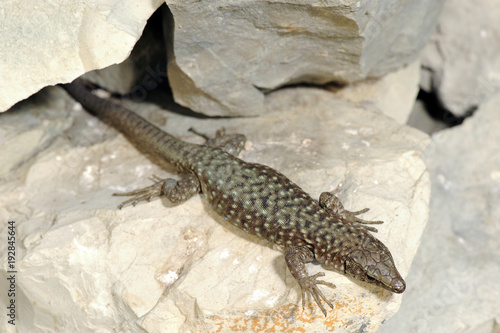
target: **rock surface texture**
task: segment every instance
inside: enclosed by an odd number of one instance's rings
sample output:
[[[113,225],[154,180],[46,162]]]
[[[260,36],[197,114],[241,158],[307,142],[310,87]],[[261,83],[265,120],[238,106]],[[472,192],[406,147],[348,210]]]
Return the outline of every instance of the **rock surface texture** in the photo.
[[[500,105],[500,94],[497,93],[480,107],[474,116],[459,127],[434,134],[425,154],[425,160],[431,174],[432,190],[431,208],[428,225],[407,282],[409,286],[404,296],[403,305],[397,315],[381,328],[381,332],[387,333],[396,331],[409,332],[478,332],[493,333],[498,332],[500,313],[500,292],[497,287],[500,274],[500,210],[498,206],[500,199],[500,153],[498,147],[500,140],[500,116],[498,112]]]
[[[422,56],[423,69],[422,84],[424,89],[437,93],[446,108],[458,115],[463,114],[469,108],[479,106],[473,115],[460,126],[434,133],[425,154],[425,161],[431,176],[432,192],[429,221],[418,252],[407,279],[408,287],[399,313],[380,328],[381,333],[403,332],[441,332],[446,333],[465,332],[498,333],[500,325],[500,297],[498,278],[500,274],[500,209],[500,155],[499,151],[500,135],[500,104],[499,77],[500,32],[499,27],[500,11],[496,3],[488,1],[475,2],[448,0],[444,7],[437,32]]]
[[[58,0],[46,2],[35,3],[25,1],[0,1],[0,111],[4,111],[17,102],[26,98],[46,86],[70,81],[88,71],[99,69],[124,61],[141,35],[148,18],[164,2],[160,0],[121,0],[101,1],[71,0]]]
[[[443,0],[355,1],[232,1],[169,1],[164,10],[169,65],[168,73],[176,101],[193,110],[210,115],[240,116],[265,112],[264,93],[284,85],[303,83],[323,84],[329,81],[354,82],[370,77],[379,77],[415,61],[434,28]],[[0,24],[0,62],[0,110],[4,111],[18,101],[24,99],[45,86],[69,81],[86,72],[119,63],[126,58],[139,37],[147,19],[162,2],[158,0],[98,2],[60,0],[51,6],[43,4],[35,6],[22,2],[18,5],[0,4],[0,12],[6,13]],[[38,29],[42,21],[44,29]],[[45,24],[50,16],[50,24]]]
[[[186,131],[191,127],[210,135],[223,125],[230,132],[244,133],[249,140],[241,158],[275,167],[317,199],[322,191],[334,191],[349,210],[371,209],[362,218],[385,221],[376,236],[391,250],[400,273],[406,278],[427,221],[431,184],[422,157],[430,138],[405,124],[417,93],[419,53],[433,31],[444,0],[354,1],[244,1],[168,1],[145,25],[146,21],[163,2],[156,0],[69,1],[61,0],[40,4],[3,2],[0,6],[0,111],[10,110],[0,115],[0,235],[7,235],[10,220],[16,222],[16,286],[17,322],[15,327],[2,320],[0,332],[102,332],[299,331],[374,332],[398,311],[402,297],[352,280],[314,264],[308,264],[309,273],[326,272],[325,280],[336,284],[337,289],[322,288],[335,307],[326,318],[313,303],[301,311],[299,287],[288,270],[282,252],[219,219],[200,195],[178,206],[161,199],[118,210],[121,199],[111,194],[146,186],[150,176],[175,177],[176,171],[148,159],[122,136],[81,109],[58,87],[46,88],[25,101],[19,102],[45,86],[66,82],[95,69],[93,80],[120,93],[130,92],[124,103],[157,125],[181,139],[201,143],[201,139]],[[0,266],[0,292],[9,289],[7,268]],[[285,87],[304,83],[320,85],[332,81],[340,83],[326,87]],[[173,94],[155,89],[168,78]],[[0,242],[0,252],[5,263],[7,242]],[[9,300],[0,293],[0,307],[5,309]],[[211,119],[205,116],[240,116]]]
[[[325,271],[325,279],[338,285],[334,290],[323,289],[335,306],[326,319],[314,304],[301,311],[299,287],[287,269],[282,252],[228,224],[214,213],[200,195],[175,207],[164,199],[118,210],[117,205],[123,200],[110,194],[146,186],[151,175],[170,176],[175,170],[160,168],[135,149],[125,138],[83,111],[59,88],[50,88],[16,107],[19,112],[2,113],[0,156],[9,156],[0,176],[7,180],[0,185],[0,219],[16,221],[18,238],[17,270],[19,315],[18,332],[49,331],[114,331],[144,332],[217,331],[223,332],[285,330],[323,331],[335,329],[340,332],[373,331],[397,311],[401,296],[349,280],[341,274],[311,264],[307,266],[311,273]],[[244,132],[249,140],[242,156],[245,160],[267,164],[281,171],[316,198],[323,191],[336,190],[347,209],[371,208],[364,218],[385,221],[376,236],[388,246],[402,275],[406,276],[427,220],[430,183],[420,156],[428,141],[427,135],[403,125],[367,107],[363,109],[338,99],[334,94],[314,88],[294,88],[273,93],[266,97],[266,115],[258,118],[223,120],[197,119],[166,112],[146,103],[130,106],[174,135],[190,141],[201,141],[186,131],[191,126],[210,134],[222,125],[230,132]],[[0,270],[0,288],[5,291],[5,270]],[[0,242],[0,251],[4,253],[5,242]],[[1,233],[6,234],[6,225],[2,225]]]
[[[438,27],[431,40],[424,50],[422,60],[424,68],[422,78],[422,88],[428,91],[435,91],[444,107],[456,115],[460,116],[477,107],[496,92],[500,90],[500,59],[499,55],[500,25],[500,7],[496,1],[482,0],[472,2],[465,0],[447,0],[439,20]]]
[[[405,0],[384,2],[363,0],[359,1],[323,1],[319,2],[301,1],[211,1],[189,2],[181,1],[166,1],[173,17],[173,52],[170,56],[168,69],[176,102],[195,110],[212,115],[237,115],[263,113],[264,109],[264,92],[285,85],[303,82],[321,84],[331,81],[354,82],[370,77],[382,76],[416,60],[433,30],[443,1],[429,1]]]

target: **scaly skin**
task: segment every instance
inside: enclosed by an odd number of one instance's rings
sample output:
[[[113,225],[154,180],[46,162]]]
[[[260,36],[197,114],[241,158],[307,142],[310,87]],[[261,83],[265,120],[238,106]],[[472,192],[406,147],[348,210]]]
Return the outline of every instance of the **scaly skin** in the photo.
[[[405,289],[405,283],[396,268],[388,248],[368,232],[377,229],[360,224],[378,224],[383,222],[362,220],[355,216],[367,211],[350,212],[344,209],[339,200],[329,192],[321,193],[319,203],[281,173],[265,165],[244,162],[235,156],[240,152],[246,139],[241,135],[225,135],[221,129],[213,139],[206,138],[206,145],[197,145],[182,141],[166,133],[131,111],[109,100],[98,98],[87,89],[92,85],[80,78],[71,83],[62,86],[91,113],[107,122],[125,134],[127,138],[141,148],[173,164],[184,173],[180,181],[156,179],[156,183],[146,188],[116,195],[134,196],[121,204],[120,208],[129,203],[134,205],[140,201],[164,195],[173,202],[182,202],[201,191],[215,211],[226,220],[251,234],[269,241],[284,249],[286,263],[301,288],[303,308],[306,291],[311,294],[322,311],[327,316],[321,300],[334,308],[316,285],[321,284],[334,288],[334,284],[316,279],[325,273],[309,276],[304,264],[316,259],[326,268],[334,269],[361,281],[377,285],[396,293],[402,293]]]

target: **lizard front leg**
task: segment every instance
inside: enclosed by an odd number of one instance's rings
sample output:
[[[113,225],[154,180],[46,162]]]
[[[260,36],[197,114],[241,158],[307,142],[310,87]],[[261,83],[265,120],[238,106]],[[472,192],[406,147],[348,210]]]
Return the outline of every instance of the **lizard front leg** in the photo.
[[[302,308],[305,309],[305,303],[306,291],[311,294],[325,316],[326,316],[326,311],[321,302],[320,298],[333,309],[333,304],[326,298],[317,285],[322,284],[333,288],[337,287],[333,284],[322,280],[317,280],[317,278],[326,275],[322,272],[317,273],[314,275],[308,275],[305,264],[314,260],[313,252],[305,246],[300,245],[296,246],[287,247],[285,251],[285,258],[288,268],[299,284],[301,289],[302,303]]]
[[[149,201],[156,197],[164,196],[174,203],[179,203],[185,201],[194,195],[200,192],[200,183],[197,177],[192,173],[188,173],[183,175],[180,180],[170,179],[172,178],[164,179],[154,176],[153,179],[155,182],[153,185],[140,189],[124,193],[115,193],[114,196],[133,196],[133,197],[123,202],[119,205],[119,209],[130,203],[134,206],[141,201]]]
[[[319,202],[320,206],[329,212],[332,217],[343,222],[357,223],[362,224],[382,224],[384,221],[369,221],[361,219],[356,216],[357,215],[367,212],[370,208],[365,208],[361,210],[353,212],[346,210],[340,200],[336,196],[329,192],[324,192],[320,194]],[[369,231],[378,232],[376,228],[370,226],[362,225],[362,227]]]
[[[205,145],[213,147],[219,148],[232,155],[236,156],[243,150],[246,141],[246,137],[241,134],[226,134],[224,126],[218,130],[213,138],[212,138],[205,134],[199,132],[193,128],[190,128],[189,131],[205,139]]]

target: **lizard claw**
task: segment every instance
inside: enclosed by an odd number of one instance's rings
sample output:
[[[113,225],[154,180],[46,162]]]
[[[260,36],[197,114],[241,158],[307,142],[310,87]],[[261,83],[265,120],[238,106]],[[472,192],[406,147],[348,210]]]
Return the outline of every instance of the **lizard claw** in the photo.
[[[377,221],[370,221],[362,219],[356,216],[357,215],[362,214],[368,211],[369,209],[370,208],[365,208],[363,209],[358,211],[352,212],[344,209],[339,215],[340,216],[346,221],[348,221],[352,223],[355,223],[364,224],[360,226],[366,229],[366,230],[374,232],[378,232],[378,230],[374,227],[368,226],[365,224],[383,224],[384,222],[379,220]]]
[[[151,201],[153,198],[162,196],[163,195],[165,184],[171,179],[163,180],[158,177],[153,176],[153,181],[157,181],[154,184],[144,188],[124,193],[114,193],[113,196],[133,196],[133,197],[121,203],[117,208],[121,209],[125,206],[130,203],[134,206],[138,203],[142,201]]]
[[[119,209],[130,203],[134,206],[141,201],[150,201],[154,198],[158,197],[165,196],[173,203],[181,203],[200,191],[200,184],[197,176],[192,173],[187,173],[178,181],[171,178],[165,179],[155,176],[151,177],[154,184],[144,188],[125,193],[115,193],[114,196],[134,196],[119,205]]]
[[[332,302],[327,299],[317,285],[320,284],[328,286],[332,288],[336,288],[336,286],[332,283],[316,279],[325,275],[323,271],[310,276],[297,280],[301,288],[302,300],[302,305],[303,311],[305,308],[305,297],[306,291],[310,292],[314,299],[317,304],[326,318],[327,314],[326,311],[321,302],[320,298],[333,309],[334,309]]]
[[[365,208],[361,210],[352,212],[345,209],[342,203],[336,196],[329,192],[323,192],[320,196],[319,202],[322,208],[328,211],[334,219],[339,219],[344,222],[361,224],[360,226],[371,232],[378,232],[377,228],[370,226],[365,225],[368,224],[382,224],[384,221],[370,221],[362,219],[356,216],[365,213],[369,210],[369,208]]]

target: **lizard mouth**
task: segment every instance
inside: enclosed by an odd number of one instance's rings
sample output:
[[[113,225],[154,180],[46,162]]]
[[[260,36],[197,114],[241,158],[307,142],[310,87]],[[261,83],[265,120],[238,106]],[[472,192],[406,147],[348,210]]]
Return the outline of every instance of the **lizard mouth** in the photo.
[[[372,283],[398,294],[402,293],[405,291],[406,287],[405,281],[400,277],[396,277],[389,280],[391,281],[383,281],[386,279],[378,279],[373,277],[368,274],[365,275],[366,279],[364,280],[368,283]]]
[[[399,294],[403,293],[405,291],[406,287],[405,281],[401,278],[400,277],[394,278],[388,284],[381,281],[379,281],[369,276],[368,277],[368,281],[366,282],[374,283],[392,292]]]

